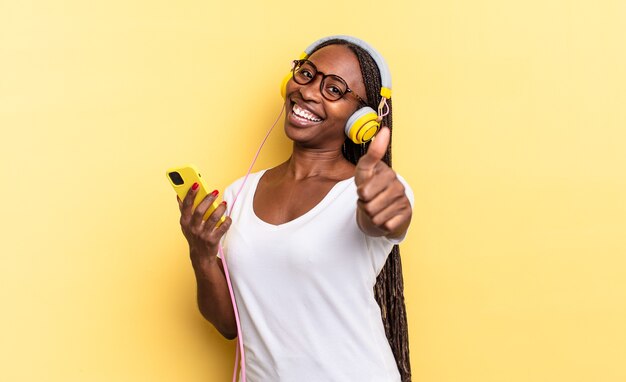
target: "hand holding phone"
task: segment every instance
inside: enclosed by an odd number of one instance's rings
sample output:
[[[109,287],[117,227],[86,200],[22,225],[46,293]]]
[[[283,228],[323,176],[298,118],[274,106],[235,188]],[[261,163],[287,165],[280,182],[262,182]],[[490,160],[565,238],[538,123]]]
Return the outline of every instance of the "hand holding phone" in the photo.
[[[170,183],[176,192],[180,201],[184,200],[192,186],[196,183],[198,184],[198,189],[193,204],[193,211],[208,194],[206,184],[195,166],[191,165],[187,165],[180,167],[170,168],[165,172]],[[207,210],[203,217],[203,220],[207,220],[208,218],[218,206],[217,200],[215,200]],[[222,216],[215,227],[219,227],[225,220],[225,216]]]
[[[216,199],[219,192],[207,193],[207,188],[200,174],[194,166],[189,165],[181,167],[168,169],[166,173],[168,179],[174,188],[178,196],[179,207],[181,212],[180,223],[182,231],[189,244],[191,261],[194,265],[194,269],[206,271],[211,269],[215,264],[220,242],[230,227],[232,220],[225,215],[226,209],[226,202],[218,204]]]

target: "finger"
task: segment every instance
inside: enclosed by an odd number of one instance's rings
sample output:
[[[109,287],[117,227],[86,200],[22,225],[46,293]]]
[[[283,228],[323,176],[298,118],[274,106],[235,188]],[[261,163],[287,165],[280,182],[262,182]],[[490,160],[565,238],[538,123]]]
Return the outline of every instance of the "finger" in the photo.
[[[372,219],[390,206],[396,205],[402,202],[405,197],[404,193],[397,192],[397,189],[392,188],[388,188],[379,194],[373,199],[367,202],[360,200],[357,202],[359,207],[368,216]]]
[[[378,162],[382,160],[388,148],[390,140],[390,130],[386,127],[382,127],[370,144],[367,153],[361,157],[357,165],[357,169],[364,171],[371,171]]]
[[[180,211],[182,212],[183,203],[179,196],[178,195],[176,196],[179,208]]]
[[[383,163],[379,162],[378,166],[373,170],[377,175],[376,177],[369,179],[369,181],[360,182],[357,188],[357,194],[360,201],[368,202],[385,190],[393,186],[397,187],[396,183],[397,177],[394,171]],[[382,170],[377,170],[379,166]]]
[[[208,218],[204,223],[203,232],[207,233],[211,233],[215,229],[218,222],[226,211],[226,202],[224,201],[219,204],[217,208],[210,214]]]
[[[226,216],[225,220],[220,226],[215,229],[213,233],[219,241],[226,233],[230,227],[232,223],[232,219],[228,216]]]
[[[411,211],[410,204],[399,201],[385,208],[372,218],[369,218],[371,225],[376,228],[376,230],[382,233],[386,236],[392,233],[395,235],[399,233],[398,231],[404,226],[408,226],[407,222],[410,222]]]
[[[224,221],[219,227],[215,228],[212,232],[208,234],[208,240],[214,242],[213,246],[214,245],[218,244],[222,238],[226,233],[230,227],[232,223],[232,222],[231,218],[227,216]]]
[[[207,211],[212,205],[216,198],[219,193],[216,189],[211,193],[206,195],[200,203],[196,207],[193,213],[191,223],[194,226],[198,226],[202,225],[204,219],[203,218]]]
[[[393,231],[397,226],[391,224],[392,221],[396,221],[398,216],[406,216],[410,208],[410,204],[399,198],[393,202],[395,203],[388,204],[375,214],[371,219],[372,223],[376,226],[389,232]]]
[[[195,183],[189,189],[184,199],[183,200],[181,213],[184,215],[190,216],[192,212],[193,203],[195,199],[196,194],[197,194],[198,185],[199,184]]]
[[[390,233],[386,237],[393,238],[398,238],[405,234],[408,227],[408,222],[410,222],[412,214],[412,210],[409,208],[390,218],[384,225],[385,229]]]

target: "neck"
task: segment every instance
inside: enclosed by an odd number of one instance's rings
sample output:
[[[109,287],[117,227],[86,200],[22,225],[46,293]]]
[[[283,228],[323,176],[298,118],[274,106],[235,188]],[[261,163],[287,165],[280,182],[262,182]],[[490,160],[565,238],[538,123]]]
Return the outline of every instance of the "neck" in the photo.
[[[286,174],[296,180],[300,180],[308,178],[320,176],[332,178],[339,177],[344,177],[347,172],[352,171],[353,165],[344,158],[340,148],[336,149],[321,149],[305,148],[294,143],[292,155],[285,164]]]

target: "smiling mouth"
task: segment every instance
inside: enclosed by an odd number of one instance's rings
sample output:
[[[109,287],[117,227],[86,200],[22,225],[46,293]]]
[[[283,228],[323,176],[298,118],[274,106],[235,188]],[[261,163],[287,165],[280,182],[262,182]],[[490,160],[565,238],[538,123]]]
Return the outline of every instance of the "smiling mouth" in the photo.
[[[294,104],[292,110],[292,111],[295,116],[308,121],[315,122],[319,122],[323,120],[318,116],[314,114],[307,110],[300,107],[295,103]]]

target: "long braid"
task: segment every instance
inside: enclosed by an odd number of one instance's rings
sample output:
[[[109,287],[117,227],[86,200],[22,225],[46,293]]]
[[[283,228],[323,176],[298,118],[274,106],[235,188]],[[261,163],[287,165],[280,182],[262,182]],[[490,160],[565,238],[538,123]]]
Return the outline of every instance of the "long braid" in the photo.
[[[384,266],[378,276],[374,289],[375,297],[380,309],[386,335],[393,353],[403,382],[411,382],[411,374],[409,350],[408,325],[404,297],[404,290],[401,259],[398,245],[395,245],[389,255]],[[376,111],[380,98],[381,81],[378,66],[368,53],[360,47],[343,40],[337,39],[327,41],[316,48],[316,50],[328,45],[338,44],[348,46],[356,55],[360,65],[367,96],[367,104]],[[342,150],[344,157],[352,163],[357,164],[358,160],[366,153],[369,143],[361,145],[355,144],[348,137],[344,143]],[[392,133],[392,102],[388,99],[389,112],[382,120],[381,125],[388,127]],[[392,135],[390,133],[390,141],[387,151],[382,160],[391,167],[392,163],[391,151]]]

